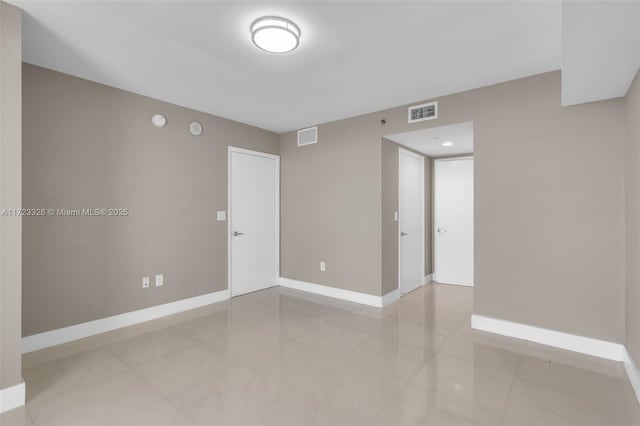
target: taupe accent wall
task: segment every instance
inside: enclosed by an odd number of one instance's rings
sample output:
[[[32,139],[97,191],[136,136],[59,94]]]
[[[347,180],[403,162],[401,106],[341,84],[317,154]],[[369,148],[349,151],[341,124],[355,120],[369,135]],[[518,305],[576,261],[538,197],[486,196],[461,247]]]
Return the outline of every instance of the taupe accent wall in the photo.
[[[626,251],[626,346],[636,364],[640,366],[640,171],[640,71],[631,86],[626,97],[627,123],[626,168]]]
[[[381,295],[381,159],[380,136],[378,129],[369,123],[375,120],[371,115],[320,125],[318,131],[319,144],[297,147],[296,132],[281,134],[280,149],[281,167],[281,276],[288,278],[375,295]],[[321,272],[319,266],[321,261],[326,261],[326,272]]]
[[[22,61],[21,40],[21,10],[4,2],[0,2],[0,209],[18,209],[22,207],[21,166],[22,145],[21,136],[21,65]],[[22,221],[20,216],[14,216],[9,213],[0,218],[0,390],[22,382],[21,367],[21,337],[20,330],[22,305],[21,296],[21,243]]]
[[[215,222],[215,211],[227,209],[227,145],[281,154],[281,276],[380,296],[397,287],[397,249],[383,242],[398,235],[392,218],[395,184],[386,178],[397,174],[397,151],[383,143],[384,135],[468,121],[474,121],[475,189],[475,313],[483,315],[621,343],[625,337],[625,271],[625,165],[626,113],[634,110],[619,99],[564,108],[560,106],[560,72],[548,73],[439,98],[439,119],[408,125],[404,106],[318,126],[319,144],[297,147],[295,131],[280,135],[37,67],[24,64],[24,102],[23,203],[24,207],[63,208],[128,208],[132,214],[124,218],[82,217],[33,217],[23,220],[23,336],[227,288],[226,222]],[[165,286],[142,290],[141,277],[164,273]],[[169,124],[161,130],[150,126],[150,116],[157,111],[166,115]],[[203,122],[204,134],[196,138],[187,133],[187,123],[192,120]],[[327,272],[320,272],[319,262],[326,262]]]
[[[36,208],[128,208],[131,214],[126,217],[30,217],[24,219],[23,240],[23,336],[181,299],[227,289],[227,222],[216,222],[216,211],[227,209],[227,149],[229,145],[278,154],[279,139],[277,134],[236,122],[180,107],[25,63],[23,70],[24,123],[23,186],[24,206]],[[142,289],[142,277],[164,274],[164,287]],[[205,132],[199,137],[190,136],[187,126],[193,119],[202,123]],[[153,113],[163,113],[168,120],[165,128],[156,128],[150,123]]]
[[[425,219],[425,270],[424,272],[425,276],[433,273],[433,228],[434,230],[433,221],[433,157],[425,156],[424,168],[425,180],[424,186],[425,188],[425,196],[424,200],[425,204],[425,209],[424,213]]]
[[[382,261],[382,235],[388,234],[381,216],[382,172],[382,136],[390,134],[469,121],[474,121],[475,193],[475,314],[621,343],[625,341],[625,273],[624,176],[625,104],[619,99],[561,108],[560,71],[556,71],[439,98],[439,119],[408,125],[404,106],[319,126],[319,144],[296,148],[294,131],[281,136],[282,185],[282,276],[378,295],[382,293],[382,262],[398,262],[396,257]],[[326,259],[328,272],[320,273],[317,263]]]
[[[399,253],[398,235],[399,233],[399,223],[395,221],[394,213],[399,210],[399,199],[398,195],[399,191],[398,183],[399,179],[399,158],[398,145],[386,139],[382,139],[381,146],[381,234],[382,241],[381,246],[381,257],[380,261],[382,278],[382,287],[381,294],[386,294],[393,291],[399,287],[399,265],[397,261],[387,261],[390,259],[398,259]]]

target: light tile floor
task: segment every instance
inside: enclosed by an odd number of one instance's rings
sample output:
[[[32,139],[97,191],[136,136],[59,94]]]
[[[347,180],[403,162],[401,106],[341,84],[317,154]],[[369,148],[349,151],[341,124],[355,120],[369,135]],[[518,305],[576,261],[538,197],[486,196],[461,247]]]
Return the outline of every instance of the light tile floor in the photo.
[[[1,425],[83,425],[271,425],[276,426],[331,425],[640,425],[640,407],[620,364],[481,332],[470,330],[473,289],[432,284],[417,290],[383,310],[348,303],[276,287],[183,314],[26,356],[24,376],[27,384],[27,406],[1,415]]]

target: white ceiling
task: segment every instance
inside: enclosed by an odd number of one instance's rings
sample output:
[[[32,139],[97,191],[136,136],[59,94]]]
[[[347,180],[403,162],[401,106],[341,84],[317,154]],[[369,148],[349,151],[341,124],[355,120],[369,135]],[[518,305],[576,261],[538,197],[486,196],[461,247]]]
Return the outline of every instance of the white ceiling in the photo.
[[[473,122],[465,122],[457,124],[419,130],[385,136],[385,138],[392,141],[434,158],[473,153]],[[441,146],[444,141],[454,142],[452,146]]]
[[[570,105],[625,96],[638,70],[640,63],[640,1],[599,1],[581,2],[565,0],[562,3],[562,41],[563,45],[562,72],[562,105]]]
[[[24,61],[184,106],[280,132],[361,114],[561,68],[561,5],[559,1],[539,2],[472,1],[468,2],[289,2],[125,2],[105,1],[70,2],[9,0],[26,11],[24,22]],[[282,15],[296,22],[302,30],[300,48],[289,54],[269,54],[256,48],[250,41],[249,26],[254,19],[269,14]]]

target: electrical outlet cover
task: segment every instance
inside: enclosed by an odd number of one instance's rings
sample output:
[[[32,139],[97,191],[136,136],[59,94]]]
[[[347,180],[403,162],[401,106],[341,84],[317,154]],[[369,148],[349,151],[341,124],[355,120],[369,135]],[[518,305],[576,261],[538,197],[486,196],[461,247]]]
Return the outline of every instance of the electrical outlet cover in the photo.
[[[156,287],[163,286],[163,275],[161,274],[159,274],[155,276],[155,285]]]

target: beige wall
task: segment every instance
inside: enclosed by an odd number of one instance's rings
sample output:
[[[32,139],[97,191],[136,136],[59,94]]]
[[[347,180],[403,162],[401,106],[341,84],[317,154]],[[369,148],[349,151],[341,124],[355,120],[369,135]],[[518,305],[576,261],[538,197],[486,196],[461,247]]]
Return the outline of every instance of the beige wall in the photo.
[[[37,208],[129,208],[129,217],[47,217],[25,218],[23,238],[23,287],[24,313],[23,336],[163,303],[227,289],[227,223],[215,220],[216,210],[227,210],[227,145],[278,154],[278,139],[276,134],[239,123],[183,108],[24,63],[24,116],[23,189],[25,206]],[[164,287],[142,289],[141,277],[164,273]],[[191,120],[200,121],[205,129],[201,137],[192,137],[186,128]],[[164,114],[169,122],[160,130],[152,126],[149,118],[156,112]]]
[[[475,210],[475,313],[551,329],[620,343],[624,342],[624,193],[623,178],[624,114],[622,100],[598,102],[565,108],[560,107],[560,72],[554,72],[451,97],[451,102],[441,103],[442,118],[446,119],[448,109],[460,112],[474,122]]]
[[[439,98],[439,119],[408,126],[404,106],[319,126],[319,144],[297,148],[295,133],[276,134],[25,64],[24,69],[24,205],[28,207],[128,207],[132,213],[128,218],[29,218],[24,221],[24,336],[34,333],[226,288],[226,223],[212,220],[215,211],[226,209],[226,148],[228,144],[281,154],[281,276],[380,296],[397,286],[397,249],[382,243],[397,231],[386,195],[395,188],[384,178],[397,173],[397,157],[381,140],[387,134],[468,121],[474,121],[476,196],[475,312],[479,314],[617,342],[625,341],[624,218],[624,176],[625,106],[622,99],[561,108],[559,71]],[[165,287],[142,290],[141,276],[164,273]],[[148,120],[153,112],[163,112],[169,120],[165,129],[152,128]],[[185,131],[188,121],[201,120],[206,132],[198,139]],[[319,261],[327,262],[327,272],[320,272]]]
[[[0,1],[0,209],[13,209],[22,207],[21,194],[21,151],[22,147],[21,132],[21,10]],[[21,370],[21,341],[20,326],[22,318],[21,285],[21,236],[22,222],[19,216],[1,216],[0,222],[0,389],[16,385],[22,381]]]
[[[625,131],[624,104],[622,100],[603,101],[565,108],[560,107],[560,72],[552,72],[439,98],[439,119],[408,125],[404,106],[319,126],[319,143],[310,147],[296,148],[294,131],[282,136],[282,272],[286,277],[375,294],[381,294],[381,236],[387,233],[380,214],[382,188],[381,177],[382,151],[380,144],[384,135],[473,120],[475,153],[475,313],[483,315],[616,342],[625,342],[624,293],[624,149]],[[332,273],[320,273],[317,264],[325,256]]]
[[[399,189],[398,185],[399,169],[399,158],[398,145],[386,139],[382,139],[381,146],[381,255],[380,261],[382,278],[382,287],[381,294],[386,294],[399,288],[399,266],[397,261],[399,254],[398,236],[399,232],[398,226],[399,224],[395,219],[394,215],[399,209]]]
[[[626,157],[626,233],[627,237],[626,242],[626,336],[626,345],[636,365],[640,365],[640,235],[640,103],[640,71],[631,86],[626,98],[627,116],[627,141],[625,159]]]
[[[433,160],[430,156],[425,156],[424,168],[425,178],[424,189],[425,187],[425,205],[424,209],[425,223],[425,276],[433,273],[433,267],[432,263],[433,259],[433,208]]]
[[[379,120],[371,116],[364,116],[318,126],[319,144],[296,147],[296,131],[281,135],[280,151],[281,159],[281,276],[288,278],[377,295],[381,295],[381,212],[381,157],[379,126]],[[321,261],[326,261],[326,272],[320,272],[319,265]]]

